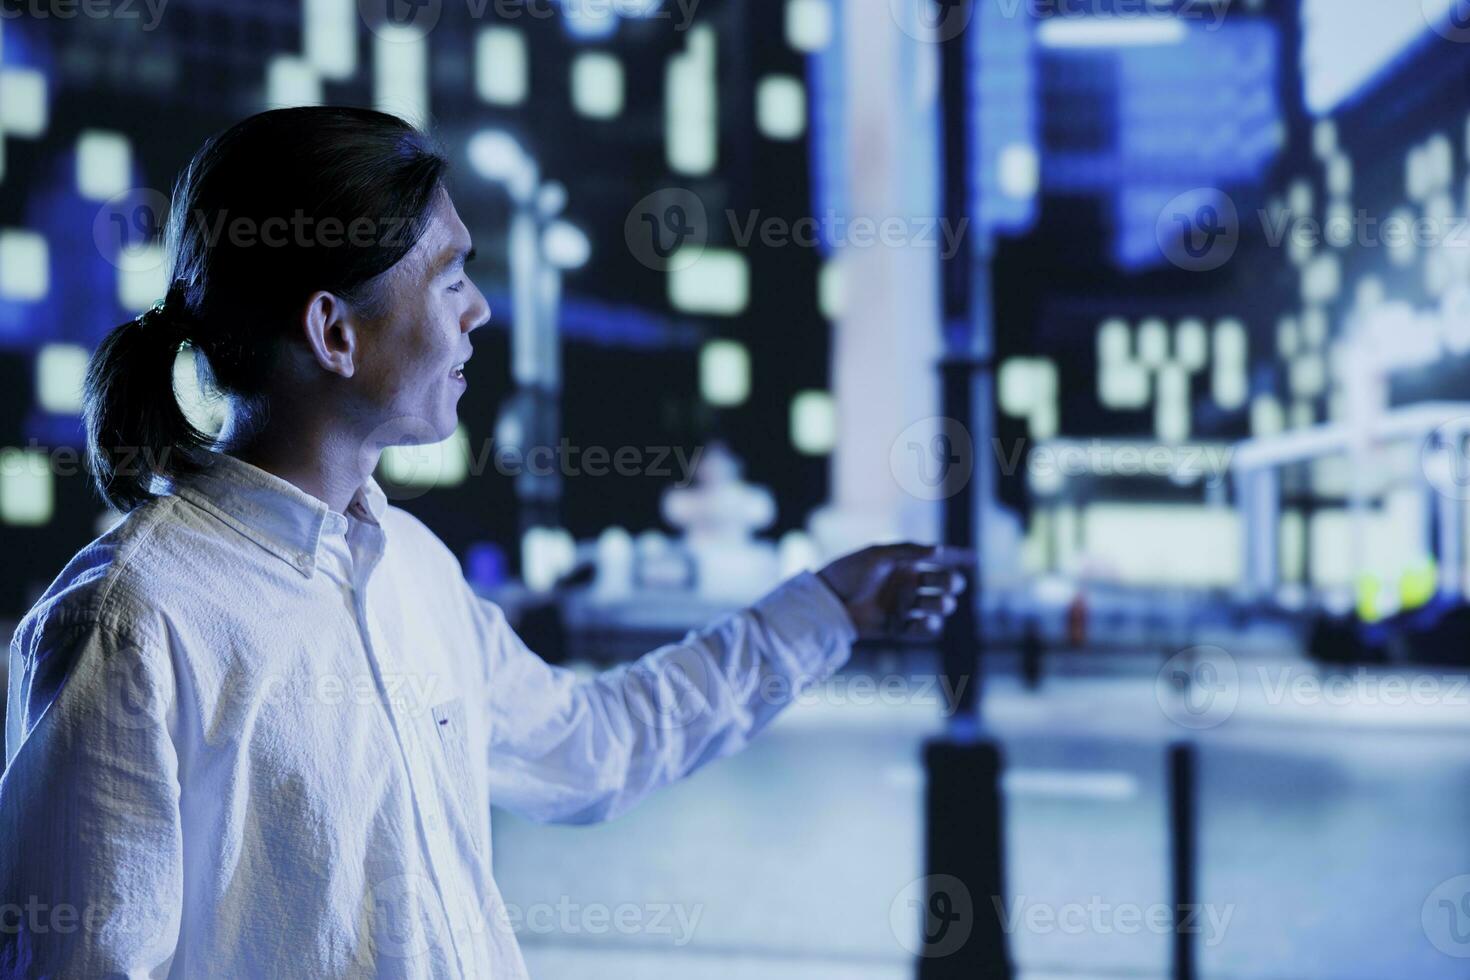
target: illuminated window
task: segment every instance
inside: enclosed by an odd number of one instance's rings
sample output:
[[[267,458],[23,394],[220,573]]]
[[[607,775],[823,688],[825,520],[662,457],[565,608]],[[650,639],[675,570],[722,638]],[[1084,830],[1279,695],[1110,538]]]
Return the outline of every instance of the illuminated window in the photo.
[[[1140,324],[1138,336],[1138,360],[1147,368],[1159,368],[1168,361],[1168,330],[1165,323],[1158,319],[1149,319]]]
[[[1024,417],[1029,414],[1035,401],[1037,392],[1033,380],[1033,361],[1027,358],[1013,358],[1004,362],[1000,368],[998,378],[999,406],[1004,413],[1013,417]]]
[[[9,448],[0,451],[0,522],[12,525],[35,526],[44,525],[51,520],[54,510],[54,481],[46,454],[40,451]]]
[[[1008,197],[1019,200],[1027,200],[1035,196],[1040,187],[1040,161],[1035,147],[1026,143],[1011,143],[1001,151],[998,162],[998,178],[1001,192]]]
[[[391,446],[384,450],[380,460],[380,468],[384,478],[399,486],[433,487],[453,486],[463,483],[468,476],[470,453],[469,439],[466,429],[461,424],[449,438],[438,443],[403,446]]]
[[[0,131],[7,136],[34,138],[43,134],[47,124],[47,98],[45,77],[40,71],[16,67],[0,68]]]
[[[1297,321],[1290,317],[1284,317],[1278,322],[1277,335],[1277,346],[1279,356],[1285,359],[1293,357],[1298,349],[1299,332]]]
[[[1237,319],[1223,319],[1217,323],[1214,338],[1214,357],[1216,361],[1237,364],[1244,364],[1247,358],[1247,335],[1243,324]]]
[[[506,27],[488,27],[480,33],[477,44],[476,63],[476,90],[481,99],[489,103],[503,105],[518,105],[526,99],[528,88],[528,59],[526,43],[522,34],[517,29]]]
[[[290,56],[282,56],[272,59],[267,70],[266,97],[265,103],[268,108],[287,107],[321,104],[322,99],[321,83],[311,64],[302,59]]]
[[[845,279],[839,259],[834,258],[823,263],[818,276],[818,300],[819,308],[823,316],[830,320],[839,319],[844,309]]]
[[[1321,159],[1326,160],[1336,152],[1338,146],[1337,129],[1335,124],[1331,119],[1318,121],[1313,131],[1313,142],[1315,154]]]
[[[1290,386],[1293,394],[1305,398],[1320,396],[1326,390],[1326,359],[1320,354],[1307,354],[1292,361],[1290,369]]]
[[[687,52],[671,57],[667,65],[665,126],[666,154],[671,169],[683,173],[699,175],[712,171],[717,159],[717,134],[715,56],[715,35],[708,26],[699,26],[690,31]]]
[[[1177,324],[1175,335],[1175,350],[1176,362],[1186,370],[1192,372],[1201,370],[1208,361],[1208,336],[1204,323],[1197,319],[1184,319]]]
[[[1186,39],[1188,32],[1184,22],[1176,18],[1105,16],[1071,17],[1063,16],[1042,19],[1037,30],[1037,37],[1043,47],[1055,49],[1140,47],[1178,44]]]
[[[768,138],[779,140],[791,140],[799,138],[805,130],[806,122],[805,88],[800,81],[790,76],[768,76],[759,82],[756,95],[757,107],[756,115],[759,129]]]
[[[1029,432],[1032,438],[1040,440],[1052,439],[1057,435],[1059,428],[1059,410],[1055,393],[1043,399],[1038,399],[1027,419]]]
[[[1010,358],[1001,365],[998,380],[998,399],[1002,411],[1010,416],[1029,419],[1033,435],[1038,438],[1048,438],[1055,433],[1056,423],[1057,372],[1055,363],[1045,358]]]
[[[119,133],[100,130],[83,130],[77,137],[77,192],[90,200],[105,201],[127,190],[131,185],[131,146],[127,137]]]
[[[1436,134],[1426,143],[1425,150],[1426,179],[1431,193],[1447,189],[1452,183],[1454,171],[1454,157],[1452,144],[1449,138],[1442,134]]]
[[[1412,201],[1423,201],[1431,191],[1430,161],[1424,148],[1415,146],[1409,150],[1406,159],[1405,191]]]
[[[668,277],[670,302],[678,309],[693,313],[736,315],[745,309],[748,299],[748,269],[745,257],[737,251],[705,248],[695,261],[685,266],[676,252],[672,260]]]
[[[1285,427],[1285,414],[1279,402],[1273,395],[1263,394],[1255,397],[1251,402],[1250,414],[1251,434],[1256,437],[1269,437],[1281,433]]]
[[[624,99],[624,78],[622,65],[616,56],[602,53],[582,53],[573,60],[571,84],[573,104],[577,111],[592,118],[607,119],[616,117],[622,111]]]
[[[1306,268],[1302,282],[1302,299],[1308,303],[1325,304],[1337,298],[1341,292],[1341,281],[1340,262],[1335,254],[1328,253],[1316,257]]]
[[[1156,434],[1161,441],[1173,443],[1187,439],[1190,433],[1190,394],[1188,373],[1176,365],[1166,365],[1158,371],[1157,391],[1155,409],[1155,424]]]
[[[1100,361],[1099,366],[1098,393],[1100,402],[1107,408],[1114,410],[1135,410],[1146,406],[1150,397],[1150,372],[1137,362],[1123,361],[1114,362]]]
[[[1100,325],[1097,339],[1099,360],[1103,362],[1127,361],[1131,356],[1132,344],[1128,324],[1120,319],[1110,319]]]
[[[785,36],[788,44],[796,51],[813,52],[823,49],[830,43],[832,35],[832,10],[829,0],[787,0],[785,11]]]
[[[747,400],[750,389],[750,358],[747,348],[738,342],[726,340],[716,340],[706,344],[701,351],[699,368],[701,393],[704,400],[712,405],[725,407],[739,405]]]
[[[117,293],[119,304],[125,309],[133,313],[140,313],[162,299],[167,291],[166,270],[161,247],[155,244],[148,244],[134,249],[132,259],[118,270]]]
[[[1287,205],[1294,219],[1300,220],[1311,216],[1314,208],[1314,192],[1311,184],[1306,179],[1298,179],[1291,184],[1288,193]]]
[[[1353,169],[1351,159],[1339,153],[1330,160],[1328,167],[1327,185],[1330,193],[1337,196],[1346,196],[1351,194],[1353,185]]]
[[[1214,335],[1212,373],[1212,396],[1220,407],[1231,410],[1238,408],[1245,404],[1248,394],[1247,359],[1247,339],[1244,326],[1238,320],[1226,319],[1216,325]]]
[[[37,401],[41,408],[49,413],[78,414],[82,407],[82,388],[88,361],[87,348],[72,344],[46,344],[41,347],[36,359],[36,379]]]
[[[570,534],[562,528],[530,527],[522,535],[522,577],[527,587],[534,591],[544,591],[551,588],[562,575],[571,570],[575,563],[575,544]]]
[[[358,10],[354,0],[305,0],[303,7],[303,46],[307,61],[321,76],[335,80],[343,80],[351,77],[357,69],[357,30]]]
[[[1413,229],[1417,215],[1409,208],[1400,208],[1393,212],[1389,220],[1397,229],[1394,234],[1386,237],[1389,248],[1389,257],[1393,264],[1401,268],[1406,268],[1413,264],[1418,251],[1415,246]]]
[[[417,127],[426,125],[428,120],[429,100],[426,39],[420,32],[408,27],[390,24],[379,27],[374,35],[374,104],[379,110],[396,114]]]
[[[49,292],[49,254],[46,239],[35,232],[18,229],[0,229],[0,298],[26,301],[42,299]]]
[[[836,419],[835,406],[830,394],[824,391],[806,391],[798,394],[791,403],[790,416],[791,440],[796,450],[807,455],[823,455],[831,452],[836,443]]]

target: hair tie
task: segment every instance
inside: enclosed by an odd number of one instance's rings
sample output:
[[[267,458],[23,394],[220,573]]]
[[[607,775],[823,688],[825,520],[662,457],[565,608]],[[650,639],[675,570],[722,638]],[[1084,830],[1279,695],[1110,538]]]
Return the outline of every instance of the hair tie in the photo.
[[[184,285],[180,282],[175,282],[168,291],[164,299],[157,302],[139,317],[142,325],[152,331],[167,332],[179,343],[184,342],[189,336],[192,317],[187,304],[187,295]]]

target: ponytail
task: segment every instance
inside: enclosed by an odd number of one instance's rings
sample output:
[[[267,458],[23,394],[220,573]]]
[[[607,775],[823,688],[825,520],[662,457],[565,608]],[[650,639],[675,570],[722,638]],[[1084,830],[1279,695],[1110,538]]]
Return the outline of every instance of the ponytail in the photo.
[[[155,479],[168,479],[197,469],[200,452],[208,449],[212,440],[189,421],[175,396],[173,377],[176,354],[189,339],[193,320],[187,308],[185,290],[175,285],[165,301],[111,331],[90,358],[84,386],[84,407],[88,458],[96,486],[107,504],[125,513],[157,495]]]

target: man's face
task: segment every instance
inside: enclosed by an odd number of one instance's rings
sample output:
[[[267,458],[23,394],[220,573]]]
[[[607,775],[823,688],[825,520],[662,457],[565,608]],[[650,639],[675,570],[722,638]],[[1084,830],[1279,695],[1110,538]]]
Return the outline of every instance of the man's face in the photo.
[[[452,435],[457,422],[457,403],[466,388],[462,366],[472,353],[468,334],[491,318],[485,298],[465,273],[465,264],[473,255],[471,240],[447,193],[442,193],[423,234],[411,250],[385,274],[383,314],[362,331],[363,350],[358,363],[362,390],[369,400],[373,423],[387,443],[439,441]]]

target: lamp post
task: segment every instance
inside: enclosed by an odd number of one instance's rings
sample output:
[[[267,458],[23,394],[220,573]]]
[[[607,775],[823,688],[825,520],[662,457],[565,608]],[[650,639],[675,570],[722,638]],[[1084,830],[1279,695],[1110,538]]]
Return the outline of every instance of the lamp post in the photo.
[[[512,378],[516,389],[502,407],[496,425],[496,443],[519,451],[523,459],[531,448],[557,446],[560,434],[561,359],[558,324],[563,272],[583,266],[590,256],[590,243],[582,231],[559,216],[567,204],[567,191],[558,180],[542,181],[538,165],[513,136],[502,131],[485,130],[471,138],[467,149],[472,168],[482,177],[505,188],[514,206],[508,236],[512,314],[511,341]],[[557,527],[563,475],[553,467],[526,467],[517,474],[515,483],[522,531],[535,527]]]

